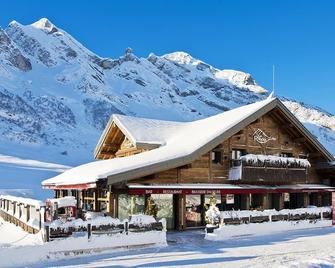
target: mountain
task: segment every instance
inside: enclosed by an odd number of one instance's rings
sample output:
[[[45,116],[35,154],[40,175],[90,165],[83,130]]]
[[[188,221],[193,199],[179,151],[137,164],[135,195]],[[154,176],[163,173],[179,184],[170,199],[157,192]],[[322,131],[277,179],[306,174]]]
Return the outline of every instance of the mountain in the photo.
[[[100,57],[86,48],[66,32],[44,18],[30,25],[23,25],[15,21],[11,22],[5,29],[0,28],[0,153],[13,156],[60,163],[68,165],[75,165],[92,160],[92,151],[107,121],[112,113],[116,113],[162,119],[188,121],[205,117],[266,98],[269,92],[257,83],[250,74],[233,70],[220,70],[184,52],[176,52],[161,56],[151,54],[146,58],[137,57],[130,48],[126,49],[125,54],[116,59]],[[335,117],[322,109],[293,100],[282,98],[285,104],[328,149],[335,154]]]

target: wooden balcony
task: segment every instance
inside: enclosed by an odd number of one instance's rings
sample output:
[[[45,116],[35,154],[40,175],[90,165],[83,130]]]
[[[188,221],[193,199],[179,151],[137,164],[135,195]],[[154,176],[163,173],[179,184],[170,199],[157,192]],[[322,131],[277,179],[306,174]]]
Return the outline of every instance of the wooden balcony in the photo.
[[[300,167],[278,167],[263,165],[265,166],[256,166],[248,165],[241,161],[234,161],[231,166],[232,166],[229,171],[229,175],[228,179],[234,181],[239,181],[239,183],[256,183],[275,184],[273,185],[280,184],[305,183],[307,180],[308,168]]]

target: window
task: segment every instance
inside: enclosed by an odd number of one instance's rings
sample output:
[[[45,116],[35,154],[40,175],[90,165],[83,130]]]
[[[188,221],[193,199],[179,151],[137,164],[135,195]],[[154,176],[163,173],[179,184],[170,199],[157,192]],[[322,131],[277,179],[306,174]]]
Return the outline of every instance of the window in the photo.
[[[302,159],[307,159],[308,157],[308,155],[304,154],[299,154],[299,158]]]
[[[293,154],[292,153],[282,152],[281,154],[280,152],[280,157],[293,157]]]
[[[68,190],[63,190],[62,193],[63,198],[64,197],[68,196]]]
[[[240,159],[240,157],[246,154],[245,150],[237,150],[233,149],[232,151],[231,158],[232,160],[236,160]]]
[[[212,151],[212,163],[218,164],[222,164],[223,156],[222,158],[223,154],[222,151]]]

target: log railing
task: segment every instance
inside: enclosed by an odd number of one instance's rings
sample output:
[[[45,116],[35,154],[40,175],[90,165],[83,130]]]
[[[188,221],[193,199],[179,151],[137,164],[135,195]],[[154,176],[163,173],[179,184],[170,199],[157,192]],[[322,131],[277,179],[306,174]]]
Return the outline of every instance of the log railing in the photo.
[[[288,168],[278,167],[266,167],[248,166],[241,163],[241,165],[237,165],[230,168],[229,173],[229,180],[242,180],[246,182],[260,182],[283,183],[289,183],[293,182],[298,183],[302,183],[306,182],[307,176],[307,168],[292,168],[286,167]]]
[[[15,197],[13,196],[0,196],[0,217],[4,220],[14,224],[22,228],[26,232],[35,234],[39,232],[43,228],[45,216],[45,206],[42,205],[43,203],[36,200]]]

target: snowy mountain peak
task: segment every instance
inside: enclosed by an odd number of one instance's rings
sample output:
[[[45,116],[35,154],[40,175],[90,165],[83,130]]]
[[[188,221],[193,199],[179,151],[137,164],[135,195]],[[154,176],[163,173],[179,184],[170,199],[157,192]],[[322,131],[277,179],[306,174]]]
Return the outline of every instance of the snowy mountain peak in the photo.
[[[257,93],[263,94],[267,93],[267,90],[257,84],[256,82],[249,73],[233,70],[217,70],[216,74],[215,72],[215,77],[221,79],[225,79],[234,84],[241,86],[241,87],[246,86],[249,90],[254,92]]]
[[[46,18],[41,18],[40,20],[36,21],[36,22],[31,24],[32,28],[33,27],[47,31],[48,33],[53,32],[54,32],[58,31],[56,27]]]
[[[188,64],[195,65],[199,63],[200,61],[196,59],[195,59],[189,54],[185,52],[179,51],[180,52],[176,51],[178,52],[168,53],[170,54],[165,54],[163,57],[171,61],[175,62],[179,64]]]
[[[9,28],[10,26],[21,25],[20,23],[15,20],[13,20],[8,24]]]

